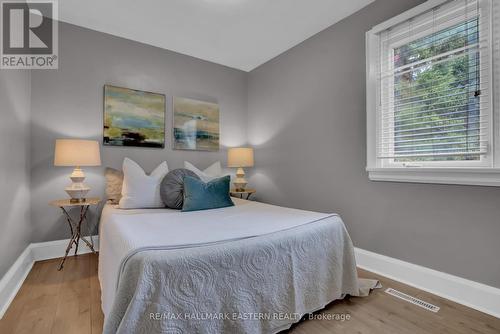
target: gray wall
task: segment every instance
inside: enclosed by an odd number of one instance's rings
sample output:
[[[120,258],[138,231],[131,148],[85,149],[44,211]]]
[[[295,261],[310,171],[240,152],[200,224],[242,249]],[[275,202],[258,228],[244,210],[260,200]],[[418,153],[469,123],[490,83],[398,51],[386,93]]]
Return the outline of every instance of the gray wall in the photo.
[[[0,276],[1,278],[30,242],[31,234],[31,229],[29,217],[30,208],[29,169],[29,156],[30,134],[29,128],[30,106],[30,72],[22,70],[0,70],[0,186],[0,211],[2,215],[0,219]]]
[[[68,238],[68,231],[59,211],[47,205],[49,200],[67,197],[63,189],[70,183],[69,176],[71,168],[53,167],[54,139],[72,137],[102,140],[103,114],[103,85],[108,84],[167,94],[167,117],[166,121],[167,141],[165,149],[104,147],[102,151],[103,165],[119,168],[125,156],[137,160],[148,172],[165,159],[171,169],[181,167],[185,159],[204,167],[218,160],[226,163],[226,147],[245,144],[246,139],[247,73],[139,43],[67,24],[60,24],[59,70],[34,70],[32,74],[32,139],[31,146],[32,208],[33,242]],[[202,152],[176,151],[171,149],[172,96],[190,97],[219,102],[221,113],[221,152]],[[103,188],[102,168],[86,168],[87,182],[93,190],[90,195],[102,196]],[[94,214],[94,224],[97,218]]]
[[[137,160],[149,171],[166,158],[171,168],[181,167],[184,159],[204,167],[217,160],[226,161],[224,147],[242,145],[248,140],[256,147],[256,167],[252,171],[251,184],[258,189],[258,198],[266,202],[307,209],[341,213],[357,247],[500,287],[500,265],[497,257],[500,252],[500,188],[380,182],[370,182],[365,171],[365,66],[364,33],[372,26],[421,2],[417,0],[379,0],[368,7],[311,38],[248,74],[157,48],[66,24],[60,25],[60,67],[58,71],[34,70],[31,75],[31,128],[29,124],[30,98],[30,74],[22,71],[0,71],[0,104],[2,117],[0,139],[0,182],[2,189],[0,212],[9,212],[0,222],[0,229],[9,233],[0,233],[0,277],[29,242],[68,238],[66,227],[58,210],[47,205],[49,200],[66,197],[63,189],[69,182],[70,168],[57,168],[52,165],[54,139],[69,137],[102,139],[102,91],[105,83],[167,94],[167,146],[164,150],[104,147],[102,154],[104,165],[119,168],[125,155]],[[177,151],[171,150],[172,95],[219,101],[221,108],[221,152],[211,153]],[[88,182],[93,189],[91,195],[103,195],[102,168],[87,168]],[[31,189],[31,224],[29,215]]]
[[[265,202],[306,209],[341,213],[355,245],[361,248],[495,286],[500,288],[500,241],[500,188],[381,182],[370,182],[366,172],[365,43],[364,34],[373,26],[418,4],[423,1],[379,0],[350,17],[316,35],[250,73],[249,90],[248,134],[250,143],[256,146],[256,167],[250,181],[258,190],[258,197]]]

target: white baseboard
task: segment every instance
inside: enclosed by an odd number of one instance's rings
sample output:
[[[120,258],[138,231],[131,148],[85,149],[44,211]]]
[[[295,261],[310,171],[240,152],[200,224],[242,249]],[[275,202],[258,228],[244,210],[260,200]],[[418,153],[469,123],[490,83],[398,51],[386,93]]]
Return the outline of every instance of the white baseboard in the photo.
[[[500,289],[427,268],[364,250],[357,248],[355,249],[357,264],[361,268],[428,292],[480,311],[491,315],[500,318]],[[35,261],[47,260],[64,256],[65,249],[70,239],[30,244],[23,252],[0,281],[0,319],[2,318],[31,269]],[[78,254],[90,253],[90,249],[80,240]],[[95,249],[99,250],[99,242],[98,237],[94,235]]]
[[[403,261],[361,249],[355,248],[356,259],[358,267],[425,291],[488,314],[500,319],[500,289],[476,282]]]
[[[33,243],[30,245],[32,253],[33,261],[39,261],[63,257],[67,246],[69,242],[69,238],[65,240],[60,240],[45,242],[37,243]],[[91,252],[83,240],[79,240],[78,254],[86,254]],[[93,236],[94,244],[94,249],[97,251],[99,248],[98,236]],[[74,245],[71,251],[69,255],[74,255]],[[90,241],[89,237],[86,238]]]
[[[34,263],[31,251],[30,245],[28,245],[0,281],[0,320],[7,310],[30,271]]]
[[[0,319],[2,318],[16,295],[33,266],[34,262],[44,260],[63,257],[67,246],[69,242],[69,239],[61,240],[47,242],[35,243],[29,244],[10,268],[0,281]],[[78,255],[91,252],[84,242],[80,239]],[[98,236],[93,236],[95,250],[99,250],[99,245]],[[74,246],[69,255],[74,256]],[[54,270],[58,270],[55,266]]]

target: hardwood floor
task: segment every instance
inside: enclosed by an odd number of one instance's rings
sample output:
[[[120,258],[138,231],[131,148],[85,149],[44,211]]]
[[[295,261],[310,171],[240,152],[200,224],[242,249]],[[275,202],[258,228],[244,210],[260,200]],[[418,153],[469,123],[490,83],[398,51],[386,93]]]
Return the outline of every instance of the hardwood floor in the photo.
[[[500,319],[482,313],[425,292],[368,272],[360,270],[360,277],[379,279],[385,288],[374,291],[368,298],[353,298],[332,303],[326,310],[315,313],[315,315],[349,315],[350,319],[345,321],[324,319],[306,320],[294,325],[288,333],[296,334],[351,333],[395,333],[399,334],[414,333],[489,333],[496,334],[500,333]],[[68,258],[63,271],[57,271],[58,260],[49,260],[36,263],[10,307],[0,322],[0,333],[18,334],[25,333],[36,334],[40,333],[85,334],[102,333],[103,317],[100,306],[100,290],[97,275],[97,256],[89,254]],[[439,313],[433,313],[384,293],[386,287],[392,287],[441,307]]]
[[[91,334],[102,332],[103,316],[100,305],[100,289],[97,274],[97,256],[88,254],[75,257],[68,257],[62,271],[57,270],[60,259],[49,260],[36,263],[0,323],[0,333],[9,333],[13,334],[32,333]]]

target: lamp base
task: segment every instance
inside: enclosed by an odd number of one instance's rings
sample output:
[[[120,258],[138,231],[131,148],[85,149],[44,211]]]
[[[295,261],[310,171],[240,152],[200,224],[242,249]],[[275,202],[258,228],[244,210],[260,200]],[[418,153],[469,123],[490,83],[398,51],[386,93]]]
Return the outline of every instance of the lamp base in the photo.
[[[239,192],[244,192],[247,184],[249,184],[248,183],[245,178],[245,173],[243,169],[242,167],[238,168],[235,181],[233,183],[236,191]]]
[[[86,198],[71,198],[70,201],[71,204],[84,203],[86,202]]]
[[[86,200],[87,193],[91,190],[90,189],[86,190],[74,191],[76,190],[68,189],[71,187],[66,187],[68,188],[65,188],[66,193],[70,196],[70,202],[73,203],[78,203],[85,202]]]
[[[85,178],[85,175],[82,169],[78,167],[76,167],[70,177],[73,183],[69,186],[65,188],[66,193],[71,197],[70,203],[76,203],[85,202],[86,196],[91,189],[86,185],[83,182]]]

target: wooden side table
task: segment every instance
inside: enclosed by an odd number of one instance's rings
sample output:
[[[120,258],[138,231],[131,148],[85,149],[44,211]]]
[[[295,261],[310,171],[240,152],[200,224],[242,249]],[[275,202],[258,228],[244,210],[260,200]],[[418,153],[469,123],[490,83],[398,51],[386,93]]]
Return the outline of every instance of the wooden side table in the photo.
[[[231,189],[230,194],[234,196],[238,196],[238,194],[240,198],[243,199],[243,196],[246,195],[246,201],[247,199],[248,201],[252,194],[256,193],[256,190],[254,189],[246,189],[243,191],[238,191],[235,189]]]
[[[100,198],[88,198],[83,202],[73,203],[69,200],[71,199],[57,200],[48,203],[52,206],[59,207],[62,211],[65,216],[69,226],[71,234],[71,238],[69,243],[66,249],[65,255],[58,269],[59,271],[63,269],[63,266],[68,254],[72,248],[73,244],[75,244],[75,255],[77,255],[79,241],[81,238],[95,255],[96,252],[93,246],[93,240],[91,235],[91,242],[81,235],[81,228],[84,221],[87,221],[87,229],[89,230],[87,218],[86,218],[88,210],[92,205],[97,205],[101,202]],[[79,219],[78,222],[69,215],[68,209],[79,207],[80,209]]]

